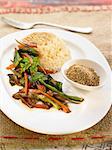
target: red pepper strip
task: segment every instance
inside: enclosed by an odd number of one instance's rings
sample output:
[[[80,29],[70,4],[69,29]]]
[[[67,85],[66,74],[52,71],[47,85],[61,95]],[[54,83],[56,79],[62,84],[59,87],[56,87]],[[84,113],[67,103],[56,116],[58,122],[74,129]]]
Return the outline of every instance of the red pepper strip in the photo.
[[[43,104],[35,104],[34,107],[39,108],[45,109],[49,109],[49,107],[47,105]]]
[[[42,66],[40,66],[38,67],[39,71],[41,71],[45,73],[43,74],[47,74],[45,70]]]
[[[50,70],[44,69],[46,72],[46,74],[53,74],[57,72],[56,70]]]
[[[28,92],[28,76],[26,72],[24,73],[25,85],[25,93],[27,96]]]
[[[45,92],[46,91],[46,87],[43,85],[41,85],[37,84],[37,88],[40,90]]]
[[[15,68],[16,67],[15,64],[11,64],[7,67],[6,68],[7,70],[11,70]]]
[[[57,72],[56,70],[48,70],[44,68],[41,66],[40,65],[38,69],[40,69],[38,70],[44,72],[44,74],[53,74]]]

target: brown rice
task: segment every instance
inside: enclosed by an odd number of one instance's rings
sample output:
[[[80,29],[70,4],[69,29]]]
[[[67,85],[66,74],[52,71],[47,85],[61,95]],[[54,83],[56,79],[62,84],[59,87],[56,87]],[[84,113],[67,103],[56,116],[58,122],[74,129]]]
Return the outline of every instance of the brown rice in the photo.
[[[46,69],[53,70],[59,70],[64,63],[70,58],[70,54],[68,49],[66,47],[64,41],[63,41],[53,34],[52,33],[40,32],[37,32],[33,33],[29,35],[22,40],[25,42],[30,42],[37,43],[37,50],[39,51],[40,55],[40,61],[44,68],[45,67]]]

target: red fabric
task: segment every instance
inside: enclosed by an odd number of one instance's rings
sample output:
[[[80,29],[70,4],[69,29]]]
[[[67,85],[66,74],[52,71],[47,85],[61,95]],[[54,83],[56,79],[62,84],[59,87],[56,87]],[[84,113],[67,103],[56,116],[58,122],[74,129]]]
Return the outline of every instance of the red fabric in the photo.
[[[10,8],[14,7],[12,8],[19,7],[39,7],[37,6],[42,4],[43,5],[49,4],[52,5],[56,4],[57,5],[65,4],[64,5],[66,4],[79,5],[86,5],[84,4],[89,5],[103,5],[101,4],[105,5],[112,4],[112,0],[62,0],[58,1],[46,0],[48,1],[44,0],[32,0],[32,2],[30,2],[27,0],[18,0],[20,1],[16,0],[0,0],[0,7],[5,8],[9,8],[10,6]]]
[[[58,3],[55,3],[56,1],[48,0],[32,0],[32,3],[27,0],[0,0],[0,14],[15,13],[28,13],[26,14],[35,13],[39,14],[44,13],[48,13],[64,11],[70,12],[83,11],[91,11],[108,10],[112,10],[111,0],[59,0],[57,1]],[[54,3],[56,4],[55,6]],[[71,5],[68,5],[69,4]]]

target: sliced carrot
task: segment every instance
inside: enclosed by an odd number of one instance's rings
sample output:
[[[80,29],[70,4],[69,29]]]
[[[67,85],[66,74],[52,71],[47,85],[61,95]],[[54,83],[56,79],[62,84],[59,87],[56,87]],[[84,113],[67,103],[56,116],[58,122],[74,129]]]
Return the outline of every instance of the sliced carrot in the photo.
[[[18,46],[19,49],[23,49],[25,46],[26,45],[20,44]]]
[[[28,93],[28,76],[26,72],[24,73],[25,85],[25,90],[24,88],[25,92],[26,96]]]
[[[43,92],[44,91],[40,91],[42,94],[49,98],[56,103],[62,107],[63,111],[67,113],[70,112],[69,108],[65,105],[53,97],[48,94]]]
[[[7,70],[11,70],[15,68],[16,67],[15,64],[11,64],[7,67],[6,68]]]
[[[38,94],[40,93],[49,98],[60,106],[61,106],[62,110],[67,113],[71,112],[70,111],[68,107],[53,97],[46,93],[40,90],[32,89],[29,91],[34,92]]]
[[[34,107],[39,108],[45,109],[49,109],[49,107],[47,105],[43,104],[35,104]]]

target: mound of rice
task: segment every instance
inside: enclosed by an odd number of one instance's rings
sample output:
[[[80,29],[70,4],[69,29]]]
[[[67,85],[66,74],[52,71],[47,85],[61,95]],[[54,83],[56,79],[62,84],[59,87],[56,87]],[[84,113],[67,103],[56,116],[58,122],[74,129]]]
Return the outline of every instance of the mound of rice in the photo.
[[[33,33],[24,38],[23,41],[27,43],[29,42],[29,43],[31,42],[32,44],[32,42],[37,44],[37,50],[39,51],[40,55],[40,61],[44,68],[45,67],[46,69],[53,70],[59,70],[64,63],[70,58],[70,53],[68,49],[66,47],[64,42],[56,36],[55,35],[51,33],[41,32],[35,32],[37,33]]]

